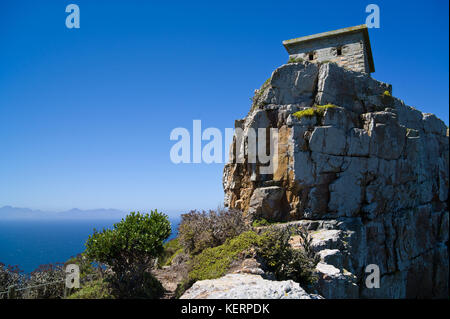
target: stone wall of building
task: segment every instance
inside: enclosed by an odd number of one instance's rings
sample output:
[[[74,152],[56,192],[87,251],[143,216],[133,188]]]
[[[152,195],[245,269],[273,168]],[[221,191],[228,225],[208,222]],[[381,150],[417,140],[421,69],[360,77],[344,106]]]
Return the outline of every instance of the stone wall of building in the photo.
[[[290,58],[313,62],[322,62],[327,61],[337,63],[338,65],[354,71],[361,72],[370,73],[367,55],[364,46],[364,38],[362,33],[355,33],[353,34],[348,34],[326,38],[290,45],[287,50],[290,55]],[[337,52],[340,47],[341,51],[341,56]],[[310,60],[310,54],[312,54],[314,60]]]

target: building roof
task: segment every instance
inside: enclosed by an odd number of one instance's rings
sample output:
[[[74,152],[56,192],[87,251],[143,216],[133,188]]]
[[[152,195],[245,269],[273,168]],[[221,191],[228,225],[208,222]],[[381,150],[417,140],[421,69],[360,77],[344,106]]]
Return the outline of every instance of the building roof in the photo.
[[[364,39],[370,71],[371,72],[375,72],[374,64],[370,42],[367,25],[363,24],[364,25],[353,26],[355,27],[349,27],[332,31],[325,32],[307,36],[297,38],[283,41],[283,44],[286,49],[291,46],[312,41],[319,39],[349,34],[362,32]]]

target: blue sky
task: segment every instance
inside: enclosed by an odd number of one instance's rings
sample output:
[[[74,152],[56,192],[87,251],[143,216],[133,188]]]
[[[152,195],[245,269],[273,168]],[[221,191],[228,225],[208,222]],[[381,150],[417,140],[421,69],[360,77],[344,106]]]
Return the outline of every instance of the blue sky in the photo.
[[[250,98],[275,68],[286,62],[288,57],[282,45],[282,40],[365,23],[365,5],[375,3],[380,6],[381,28],[369,30],[376,69],[373,78],[393,84],[393,94],[421,111],[434,113],[448,125],[449,37],[448,1],[255,1],[195,2],[60,0],[56,1],[1,1],[0,9],[0,204],[48,210],[102,208],[141,210],[156,208],[169,212],[198,208],[214,208],[223,201],[222,178],[223,164],[172,164],[168,153],[174,142],[169,140],[171,129],[178,127],[192,128],[193,119],[201,119],[203,127],[232,128],[235,119],[244,117],[250,108]],[[67,29],[65,7],[71,3],[79,4],[81,14],[81,29]]]

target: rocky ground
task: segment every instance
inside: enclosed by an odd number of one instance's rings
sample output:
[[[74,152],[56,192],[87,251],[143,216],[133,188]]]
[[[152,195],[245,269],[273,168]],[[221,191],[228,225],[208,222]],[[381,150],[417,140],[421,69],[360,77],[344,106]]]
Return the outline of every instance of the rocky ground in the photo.
[[[220,278],[211,280],[205,280],[196,282],[180,299],[322,299],[322,297],[314,294],[309,294],[297,283],[291,280],[283,281],[276,281],[264,279],[260,275],[244,274],[228,274]]]
[[[161,268],[157,268],[152,270],[152,274],[159,280],[165,289],[165,293],[162,299],[171,299],[175,298],[175,292],[178,285],[183,279],[182,272],[176,267],[168,266],[164,266]]]

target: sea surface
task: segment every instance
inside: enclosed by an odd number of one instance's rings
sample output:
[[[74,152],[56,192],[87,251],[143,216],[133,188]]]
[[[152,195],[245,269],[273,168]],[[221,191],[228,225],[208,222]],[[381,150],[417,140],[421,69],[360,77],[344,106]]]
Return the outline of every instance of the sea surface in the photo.
[[[37,268],[39,265],[58,262],[64,262],[73,256],[84,251],[84,245],[89,235],[92,234],[94,228],[101,230],[104,228],[109,228],[121,220],[9,220],[0,220],[0,262],[5,264],[16,265],[27,274]],[[168,240],[175,237],[179,222],[179,218],[169,218],[172,226],[172,233]]]

